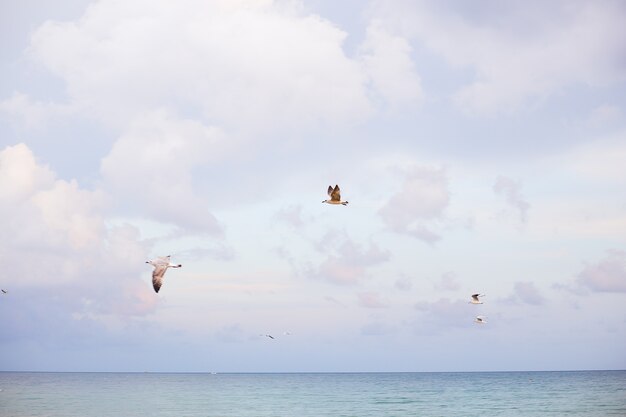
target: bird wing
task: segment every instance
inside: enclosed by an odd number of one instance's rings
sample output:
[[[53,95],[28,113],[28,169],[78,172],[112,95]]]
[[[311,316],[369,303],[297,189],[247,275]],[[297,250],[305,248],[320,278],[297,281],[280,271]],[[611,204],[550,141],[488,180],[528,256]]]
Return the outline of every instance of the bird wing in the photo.
[[[340,189],[338,185],[336,185],[330,194],[332,202],[333,201],[340,201],[341,197],[340,196]],[[330,187],[329,188],[330,190]]]
[[[161,288],[164,275],[167,269],[167,265],[156,265],[152,275],[152,281],[155,292],[157,292],[158,293],[160,288]]]
[[[331,196],[333,191],[333,188],[330,184],[328,187],[327,193],[330,197]]]
[[[478,301],[479,301],[479,294],[473,294],[471,297],[473,300]]]

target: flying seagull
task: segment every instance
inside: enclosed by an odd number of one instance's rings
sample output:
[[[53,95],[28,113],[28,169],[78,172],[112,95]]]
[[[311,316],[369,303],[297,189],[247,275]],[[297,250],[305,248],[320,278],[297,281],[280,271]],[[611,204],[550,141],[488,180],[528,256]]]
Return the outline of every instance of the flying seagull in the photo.
[[[325,200],[321,203],[333,204],[336,205],[340,204],[344,206],[348,204],[348,201],[341,201],[340,190],[339,185],[335,185],[334,189],[333,187],[329,185],[327,192],[330,197],[330,200]]]
[[[264,336],[269,338],[271,339],[275,339],[272,335],[268,334],[263,334],[265,335],[261,335],[259,336]]]
[[[486,317],[484,316],[477,316],[474,321],[475,323],[480,324],[485,324],[486,322]]]
[[[3,289],[1,289],[1,291],[3,294],[7,294],[9,292],[7,290]]]
[[[180,264],[172,264],[170,261],[170,255],[161,257],[145,262],[154,266],[152,277],[152,281],[155,292],[158,293],[160,288],[161,288],[164,275],[167,269],[171,267],[174,268],[179,268],[183,266]]]
[[[484,294],[474,294],[471,296],[472,300],[468,302],[472,304],[483,304],[483,302],[479,300],[479,297],[484,297]]]

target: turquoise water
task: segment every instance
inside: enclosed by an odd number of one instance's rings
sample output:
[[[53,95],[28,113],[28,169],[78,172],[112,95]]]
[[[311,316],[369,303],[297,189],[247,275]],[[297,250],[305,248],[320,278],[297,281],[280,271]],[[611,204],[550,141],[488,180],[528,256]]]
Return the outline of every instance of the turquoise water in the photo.
[[[626,371],[585,371],[581,372],[501,372],[479,373],[359,373],[265,374],[56,373],[22,373],[0,372],[0,416],[15,417],[36,416],[57,417],[127,417],[170,416],[174,417],[283,416],[297,417],[304,416],[356,416],[450,416],[626,416]]]

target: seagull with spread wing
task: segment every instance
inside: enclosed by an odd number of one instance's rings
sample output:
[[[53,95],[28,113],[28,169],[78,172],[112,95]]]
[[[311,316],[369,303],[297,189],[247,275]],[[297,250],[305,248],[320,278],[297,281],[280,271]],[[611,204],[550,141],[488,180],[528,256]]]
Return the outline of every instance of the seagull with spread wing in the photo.
[[[469,301],[469,303],[474,304],[483,304],[482,300],[481,302],[479,298],[480,297],[484,297],[484,294],[477,294],[479,293],[471,295],[471,301]]]
[[[166,256],[158,257],[152,260],[145,262],[154,266],[152,277],[152,281],[155,292],[158,293],[162,285],[163,278],[165,273],[168,268],[179,268],[183,266],[180,264],[172,264],[170,261],[170,255]]]
[[[324,203],[338,205],[340,204],[344,206],[348,204],[348,201],[342,201],[341,198],[339,185],[335,185],[334,189],[333,187],[329,185],[327,192],[330,197],[330,200],[325,200],[321,203]]]

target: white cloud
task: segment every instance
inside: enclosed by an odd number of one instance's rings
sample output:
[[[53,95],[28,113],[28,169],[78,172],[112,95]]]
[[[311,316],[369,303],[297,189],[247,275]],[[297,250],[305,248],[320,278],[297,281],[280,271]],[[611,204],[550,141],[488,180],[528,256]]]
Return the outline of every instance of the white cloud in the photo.
[[[162,222],[174,224],[184,231],[197,233],[222,234],[221,226],[209,211],[209,199],[195,192],[191,172],[200,165],[219,158],[223,140],[223,135],[218,129],[207,127],[195,121],[178,119],[163,111],[157,111],[145,115],[133,123],[128,130],[117,140],[108,156],[102,160],[101,169],[105,187],[115,193],[121,203],[131,205],[137,212]],[[219,192],[212,196],[219,199]]]
[[[626,165],[624,162],[626,159],[626,130],[621,130],[612,134],[587,143],[582,144],[575,147],[564,154],[558,157],[555,163],[561,164],[588,178],[604,182],[609,181],[613,183],[623,183],[626,178]]]
[[[441,238],[431,230],[428,222],[441,217],[449,202],[449,192],[447,188],[447,180],[444,170],[424,167],[414,166],[405,175],[405,181],[401,190],[392,196],[389,200],[378,212],[390,229],[398,233],[406,234],[427,242],[432,243]]]
[[[386,16],[386,27],[394,28],[440,55],[453,67],[471,69],[475,74],[472,80],[455,93],[455,102],[465,110],[485,114],[509,112],[532,100],[539,100],[569,85],[580,83],[596,86],[624,80],[626,73],[623,58],[623,44],[626,28],[623,24],[626,13],[620,2],[562,1],[547,3],[543,2],[503,3],[486,2],[475,4],[470,8],[448,3],[428,1],[375,2],[371,14]]]
[[[21,203],[28,198],[38,189],[51,187],[54,183],[55,178],[54,174],[48,167],[38,165],[30,149],[24,144],[19,144],[14,146],[10,146],[4,149],[0,154],[0,188],[2,191],[0,198],[4,204],[0,208],[9,209],[12,205]]]
[[[389,104],[391,108],[417,104],[422,95],[421,81],[415,70],[410,54],[411,47],[407,40],[401,37],[390,34],[378,22],[374,21],[368,26],[366,37],[360,49],[360,58],[371,81],[376,90]]]
[[[143,315],[154,310],[156,300],[147,282],[141,281],[145,249],[140,242],[137,230],[129,226],[106,228],[103,215],[107,203],[102,193],[83,189],[74,181],[59,180],[50,169],[39,164],[27,145],[20,144],[0,150],[0,220],[0,257],[7,277],[6,286],[20,291],[49,292],[56,295],[49,302],[54,303],[67,298],[73,301],[58,307],[69,316],[101,315],[124,316]]]
[[[213,124],[250,131],[287,126],[298,127],[312,123],[330,123],[359,120],[371,111],[365,90],[366,78],[357,62],[346,57],[341,47],[347,34],[319,16],[305,14],[293,2],[251,1],[236,2],[184,0],[179,2],[134,0],[124,1],[102,0],[91,5],[79,20],[72,22],[46,22],[32,36],[31,53],[53,72],[65,80],[70,98],[91,115],[123,125],[144,111],[160,107],[162,102],[186,110],[198,111]]]
[[[587,265],[578,276],[578,283],[593,291],[600,292],[626,292],[626,251],[620,250],[610,250],[605,258],[595,264]]]
[[[519,212],[520,222],[526,223],[528,215],[527,215],[530,205],[521,194],[521,188],[522,186],[520,182],[504,176],[498,176],[493,187],[494,192],[498,195],[502,195],[507,203]]]
[[[36,101],[26,94],[19,92],[15,92],[12,96],[0,102],[0,114],[4,113],[9,121],[17,128],[34,129],[42,128],[47,125],[50,120],[70,116],[74,111],[70,106],[51,102],[45,103],[40,101]]]
[[[334,232],[330,232],[323,237],[317,248],[328,255],[325,260],[315,267],[308,266],[306,274],[311,277],[324,279],[336,284],[347,285],[352,285],[356,284],[367,277],[367,268],[380,264],[389,260],[390,255],[388,251],[381,249],[375,244],[371,243],[366,247],[352,241],[345,233]]]

